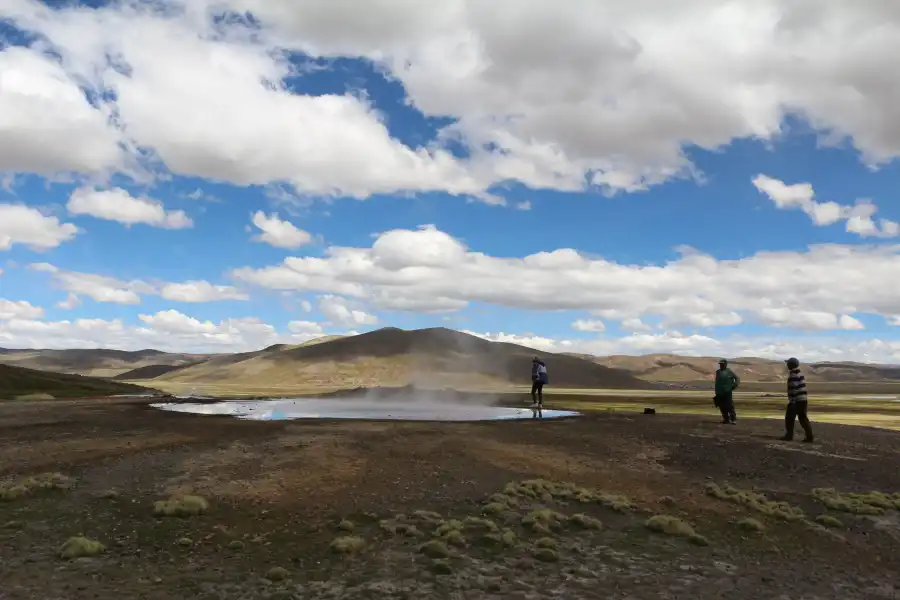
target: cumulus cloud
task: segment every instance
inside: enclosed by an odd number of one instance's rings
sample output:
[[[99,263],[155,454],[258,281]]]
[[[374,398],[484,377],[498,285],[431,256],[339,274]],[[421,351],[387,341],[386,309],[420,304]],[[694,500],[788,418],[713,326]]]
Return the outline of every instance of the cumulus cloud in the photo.
[[[44,313],[43,309],[26,301],[14,301],[0,298],[0,320],[25,319],[38,319],[42,317]]]
[[[577,331],[586,332],[593,332],[597,333],[605,331],[606,327],[602,321],[598,320],[590,320],[580,319],[572,322],[572,328]]]
[[[140,304],[142,294],[158,295],[167,300],[188,303],[200,303],[231,300],[247,300],[249,295],[233,286],[216,285],[204,280],[194,280],[182,282],[163,282],[136,280],[124,281],[114,277],[97,274],[63,270],[49,263],[35,263],[29,266],[32,270],[49,273],[58,288],[68,293],[67,299],[59,304],[59,308],[72,308],[80,302],[79,297],[84,296],[91,298],[96,302],[129,305]]]
[[[114,188],[106,190],[99,190],[95,188],[79,188],[72,193],[67,204],[67,209],[71,215],[87,215],[106,220],[115,221],[127,226],[142,224],[167,229],[183,229],[193,227],[193,222],[183,210],[166,210],[161,202],[143,196],[135,197],[122,188]]]
[[[39,251],[53,249],[65,242],[73,239],[78,232],[78,228],[70,223],[61,223],[59,219],[53,216],[45,215],[36,209],[17,204],[0,204],[0,251],[10,249],[17,243]]]
[[[206,281],[188,281],[181,283],[167,283],[160,288],[159,295],[168,300],[191,303],[201,303],[228,300],[248,300],[248,294],[232,286],[214,285]]]
[[[876,223],[873,217],[878,210],[876,205],[867,200],[860,200],[853,206],[843,205],[833,201],[821,202],[815,200],[813,187],[808,182],[788,185],[779,180],[760,174],[753,179],[753,185],[761,192],[768,196],[781,209],[797,208],[803,210],[817,226],[831,225],[841,221],[846,221],[846,231],[865,237],[877,237],[886,238],[900,236],[900,224],[887,219],[881,219]]]
[[[441,4],[387,0],[360,6],[347,0],[210,0],[112,4],[96,9],[68,7],[53,11],[35,0],[6,1],[1,15],[42,42],[0,51],[0,170],[99,173],[160,164],[173,173],[247,185],[285,183],[305,194],[365,197],[382,192],[440,190],[502,203],[485,190],[510,179],[534,188],[634,190],[697,171],[683,151],[684,144],[714,149],[739,138],[770,139],[779,134],[787,112],[804,118],[823,133],[825,142],[850,140],[868,164],[880,164],[900,155],[900,113],[891,76],[900,69],[900,15],[890,2],[688,1],[647,0],[640,2],[522,0],[513,13],[498,10],[491,0],[451,0]],[[382,118],[363,98],[348,94],[311,96],[292,93],[282,82],[297,69],[288,60],[292,50],[314,56],[370,59],[405,88],[409,103],[426,115],[453,119],[431,144],[412,148],[393,138]],[[464,145],[470,156],[461,160],[445,149],[448,142]],[[225,9],[254,19],[216,19]],[[94,103],[88,102],[80,87],[88,87]]]
[[[276,214],[268,215],[261,211],[257,211],[252,217],[252,224],[263,232],[251,238],[255,241],[265,243],[278,248],[294,249],[310,243],[313,239],[311,234],[298,228],[288,221],[280,220]]]
[[[319,298],[319,310],[332,326],[347,327],[353,327],[365,325],[373,325],[378,322],[377,317],[364,311],[351,308],[346,299],[331,295],[326,295]]]
[[[603,318],[623,321],[650,316],[661,317],[668,326],[714,327],[736,325],[747,319],[809,329],[858,329],[845,317],[864,312],[882,316],[900,314],[900,292],[883,282],[900,279],[900,246],[818,245],[803,251],[762,252],[738,260],[720,260],[691,249],[682,249],[680,258],[660,265],[628,265],[584,256],[575,250],[565,248],[518,258],[498,258],[470,249],[451,236],[430,226],[412,230],[393,230],[380,234],[370,248],[328,247],[324,257],[287,257],[282,264],[259,269],[243,268],[231,272],[237,281],[271,289],[326,293],[361,299],[382,298],[381,305],[414,307],[421,311],[457,310],[474,301],[511,308],[541,310],[587,310]]]

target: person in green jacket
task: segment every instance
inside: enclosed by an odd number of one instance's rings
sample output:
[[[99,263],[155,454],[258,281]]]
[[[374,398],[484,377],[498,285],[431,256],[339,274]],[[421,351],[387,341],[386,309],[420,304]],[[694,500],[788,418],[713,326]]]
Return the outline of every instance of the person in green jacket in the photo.
[[[719,360],[719,368],[716,372],[715,377],[715,404],[719,409],[723,418],[723,424],[736,424],[736,415],[732,392],[740,386],[740,378],[727,366],[728,364],[726,359]]]

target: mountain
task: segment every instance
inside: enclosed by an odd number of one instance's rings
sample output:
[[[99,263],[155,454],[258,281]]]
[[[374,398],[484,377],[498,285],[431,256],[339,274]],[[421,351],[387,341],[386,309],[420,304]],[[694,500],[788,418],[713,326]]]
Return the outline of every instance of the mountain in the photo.
[[[112,377],[137,368],[153,365],[177,365],[192,364],[213,355],[200,355],[169,353],[151,349],[135,351],[126,351],[106,349],[68,349],[64,350],[42,349],[17,350],[13,349],[0,349],[0,364],[12,365],[32,369],[60,373],[85,375],[99,377]]]
[[[198,384],[209,382],[247,386],[300,385],[312,387],[360,387],[416,385],[427,387],[466,387],[530,385],[531,358],[536,355],[547,361],[552,387],[638,389],[652,386],[626,372],[577,357],[545,353],[514,344],[491,342],[468,334],[441,328],[408,331],[386,328],[363,334],[293,347],[273,346],[257,352],[214,357],[197,364],[172,370],[153,380],[161,383]]]
[[[155,392],[155,390],[131,384],[115,382],[104,379],[77,375],[54,373],[0,364],[0,399],[10,399],[29,396],[63,398],[93,397],[128,394],[145,394]]]
[[[656,354],[640,356],[628,356],[620,355],[601,357],[585,355],[575,355],[608,367],[626,370],[639,378],[650,381],[685,382],[710,381],[717,367],[719,357],[690,357],[675,355]],[[900,382],[900,367],[849,362],[822,362],[803,365],[804,373],[809,381],[834,383],[849,382]],[[785,377],[785,366],[782,361],[745,357],[729,359],[729,365],[743,380],[759,382],[783,382]]]

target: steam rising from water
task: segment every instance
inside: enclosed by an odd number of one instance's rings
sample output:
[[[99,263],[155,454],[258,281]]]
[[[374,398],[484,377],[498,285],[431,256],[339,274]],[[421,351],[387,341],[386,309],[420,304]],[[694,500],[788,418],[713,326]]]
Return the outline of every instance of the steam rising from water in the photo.
[[[150,405],[163,410],[196,414],[227,415],[250,420],[341,419],[440,421],[477,421],[533,418],[534,414],[531,409],[499,407],[470,402],[450,402],[431,399],[399,400],[395,398],[379,400],[367,397],[348,399],[309,399],[311,398],[243,401],[226,401],[214,403],[166,403]],[[553,418],[577,416],[577,412],[544,409],[542,413],[543,418]]]

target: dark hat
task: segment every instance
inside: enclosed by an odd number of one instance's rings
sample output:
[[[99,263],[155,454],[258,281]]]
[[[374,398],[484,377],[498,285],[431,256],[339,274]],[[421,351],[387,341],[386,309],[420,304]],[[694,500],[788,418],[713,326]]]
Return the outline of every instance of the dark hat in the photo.
[[[792,357],[784,361],[789,369],[795,369],[799,367],[800,363],[800,362],[797,358],[793,357]]]
[[[727,359],[722,358],[718,360],[719,364],[726,364],[726,366],[728,362]]]

